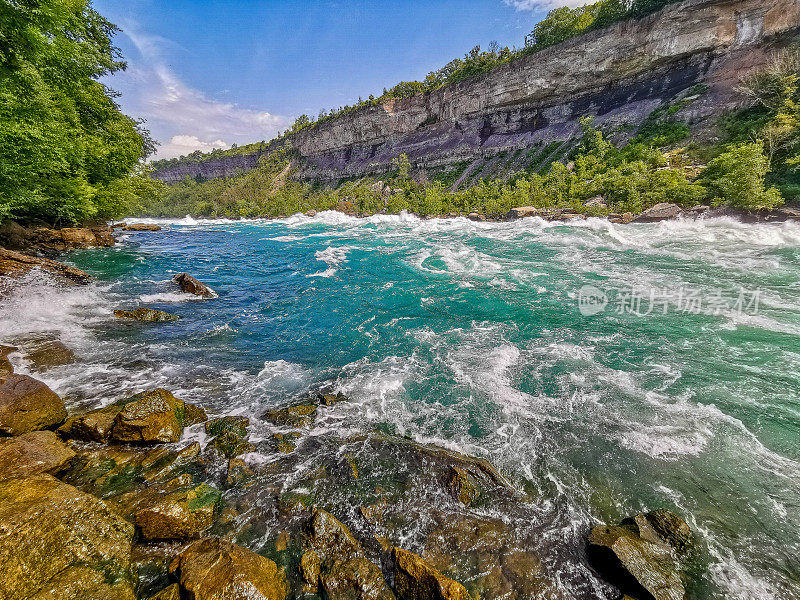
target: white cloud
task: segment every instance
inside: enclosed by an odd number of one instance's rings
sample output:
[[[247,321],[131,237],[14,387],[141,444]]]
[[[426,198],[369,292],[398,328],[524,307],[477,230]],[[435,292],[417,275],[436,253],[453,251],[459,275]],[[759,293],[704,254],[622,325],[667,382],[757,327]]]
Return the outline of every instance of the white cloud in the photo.
[[[123,103],[128,111],[146,117],[148,127],[161,144],[155,158],[169,158],[197,150],[210,150],[214,148],[226,148],[233,143],[243,144],[273,137],[291,123],[289,118],[261,110],[243,108],[231,102],[223,102],[210,98],[204,93],[185,84],[167,65],[162,54],[162,48],[171,42],[162,38],[143,34],[130,24],[123,31],[137,48],[142,60],[129,60],[129,67],[123,76],[126,80],[123,84]]]
[[[504,0],[505,4],[513,7],[521,11],[548,10],[565,6],[573,8],[585,5],[592,2],[589,0]]]

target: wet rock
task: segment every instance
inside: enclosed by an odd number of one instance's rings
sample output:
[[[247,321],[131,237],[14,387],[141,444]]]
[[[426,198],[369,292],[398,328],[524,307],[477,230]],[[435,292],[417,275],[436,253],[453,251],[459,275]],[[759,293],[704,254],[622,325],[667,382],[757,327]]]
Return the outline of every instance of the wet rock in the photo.
[[[175,281],[183,292],[192,294],[207,298],[214,298],[218,295],[206,285],[187,273],[182,273],[173,277],[173,281]]]
[[[9,600],[21,600],[40,592],[42,598],[73,598],[78,599],[133,598],[130,580],[131,541],[134,531],[133,526],[120,517],[103,502],[47,475],[0,481],[0,597]],[[114,594],[102,595],[104,585]]]
[[[177,584],[173,584],[153,596],[151,596],[149,600],[181,600],[180,593],[180,586]]]
[[[230,459],[240,455],[255,451],[255,446],[230,431],[226,431],[212,439],[206,446],[206,451],[219,454],[226,458]]]
[[[290,432],[288,433],[277,433],[272,435],[273,446],[276,451],[282,454],[288,454],[292,452],[296,449],[296,441],[302,436],[296,432]]]
[[[74,451],[61,441],[55,433],[50,431],[32,431],[13,438],[0,439],[0,480],[15,477],[30,476],[42,473],[55,474],[65,469],[75,455]]]
[[[305,427],[312,424],[316,415],[317,405],[309,403],[305,403],[279,409],[269,410],[261,417],[274,425],[292,427]]]
[[[240,437],[246,436],[249,423],[249,418],[240,416],[227,416],[213,419],[206,422],[205,427],[206,434],[210,436],[216,436],[225,432],[230,432]]]
[[[1,374],[0,379],[0,433],[7,435],[20,435],[27,432],[52,427],[63,422],[66,417],[66,411],[63,400],[42,382],[24,375],[8,374]]]
[[[472,600],[463,585],[444,576],[437,571],[420,556],[399,548],[393,548],[392,553],[395,576],[395,589],[400,600]]]
[[[131,311],[123,310],[114,310],[114,317],[126,320],[133,320],[141,322],[166,322],[179,320],[178,316],[160,310],[140,308]]]
[[[74,352],[58,340],[49,340],[39,344],[32,350],[28,352],[26,357],[31,363],[33,370],[38,371],[43,371],[53,367],[60,366],[74,362],[75,358]]]
[[[286,597],[287,589],[285,574],[273,561],[244,548],[224,540],[213,538],[205,538],[190,545],[169,568],[180,579],[180,586],[185,595],[196,600],[282,600]]]
[[[527,206],[521,207],[512,208],[507,215],[508,218],[513,219],[518,219],[528,217],[536,216],[539,212],[537,208],[532,206]]]
[[[654,222],[676,218],[683,213],[683,209],[678,205],[671,203],[659,203],[639,214],[634,220],[636,222]]]
[[[127,223],[125,222],[118,222],[120,223],[115,223],[110,225],[110,227],[113,231],[113,229],[123,228],[127,226]]]
[[[92,280],[91,276],[77,268],[66,265],[53,260],[42,258],[37,258],[6,249],[0,248],[0,276],[17,277],[23,276],[32,270],[37,269],[47,274],[55,277],[58,282],[68,284],[87,284]]]
[[[186,427],[197,424],[206,422],[208,419],[207,415],[204,409],[200,406],[188,403],[184,403],[184,426]]]
[[[378,502],[365,506],[359,507],[359,511],[366,522],[372,525],[378,525],[383,519],[388,506],[388,502],[385,498]]]
[[[589,538],[588,554],[591,563],[603,576],[625,593],[635,597],[651,597],[657,600],[684,600],[685,592],[680,576],[676,553],[684,551],[691,538],[691,532],[687,524],[679,517],[668,511],[656,511],[651,513],[641,514],[625,520],[618,526],[597,526],[592,529]]]
[[[234,458],[228,461],[226,480],[225,481],[226,487],[231,488],[243,485],[251,480],[256,475],[243,460]]]
[[[183,401],[176,398],[168,391],[160,388],[155,390],[146,392],[133,397],[115,418],[111,434],[113,440],[123,442],[153,443],[178,441],[183,431],[184,407]]]
[[[134,223],[130,224],[126,224],[124,227],[124,231],[160,231],[161,227],[154,224],[149,224]]]
[[[466,506],[472,505],[479,496],[479,492],[474,481],[467,471],[459,467],[450,467],[449,485],[456,499]]]
[[[8,355],[19,350],[15,347],[11,346],[6,346],[0,345],[0,375],[9,374],[13,373],[13,366],[9,360]]]
[[[206,484],[179,491],[169,492],[172,487],[187,482],[182,478],[174,483],[168,483],[163,489],[149,488],[140,494],[136,494],[128,510],[134,513],[134,522],[140,528],[145,539],[151,540],[195,538],[212,525],[215,512],[219,505],[221,496],[219,491]]]
[[[105,442],[110,439],[112,427],[117,416],[122,411],[123,405],[112,405],[93,410],[85,414],[69,417],[58,430],[63,436],[73,439],[85,441]]]

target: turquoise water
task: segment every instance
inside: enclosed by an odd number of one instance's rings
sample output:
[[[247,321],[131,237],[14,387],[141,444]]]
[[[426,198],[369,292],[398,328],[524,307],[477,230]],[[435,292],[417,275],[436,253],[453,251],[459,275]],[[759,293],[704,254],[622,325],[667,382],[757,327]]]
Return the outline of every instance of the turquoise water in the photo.
[[[800,598],[800,224],[748,225],[725,219],[618,226],[596,219],[569,226],[532,219],[508,223],[381,217],[363,220],[327,213],[276,221],[164,221],[161,232],[128,234],[117,248],[74,253],[68,260],[99,278],[89,289],[54,290],[32,277],[0,302],[0,335],[11,342],[39,332],[57,335],[79,355],[79,363],[38,374],[75,407],[101,405],[129,392],[161,385],[217,411],[257,415],[320,385],[333,385],[353,400],[325,413],[316,429],[390,431],[490,459],[540,511],[552,538],[577,554],[590,523],[616,521],[636,511],[666,507],[683,514],[700,537],[693,598]],[[143,305],[180,314],[180,322],[156,326],[127,325],[113,320],[111,310]],[[218,292],[217,300],[194,300],[175,292],[171,276],[187,270]],[[606,309],[587,316],[586,285],[606,294]]]

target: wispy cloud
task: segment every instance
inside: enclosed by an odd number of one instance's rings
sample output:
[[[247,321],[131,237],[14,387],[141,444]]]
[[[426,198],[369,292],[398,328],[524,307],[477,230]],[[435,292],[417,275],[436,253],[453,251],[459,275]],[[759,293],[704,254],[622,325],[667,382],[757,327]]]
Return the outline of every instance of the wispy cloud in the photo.
[[[135,111],[146,118],[147,125],[162,144],[157,153],[157,158],[168,158],[195,151],[229,147],[233,143],[243,143],[272,138],[279,131],[287,127],[289,118],[265,111],[243,108],[231,102],[223,102],[210,98],[204,93],[185,84],[167,65],[162,50],[169,44],[168,40],[142,33],[130,24],[123,29],[125,34],[135,46],[141,56],[141,60],[130,60],[126,76],[129,80],[124,97],[126,105],[132,105]]]
[[[504,0],[505,4],[513,7],[521,11],[548,10],[565,6],[572,7],[578,7],[590,3],[591,0]]]

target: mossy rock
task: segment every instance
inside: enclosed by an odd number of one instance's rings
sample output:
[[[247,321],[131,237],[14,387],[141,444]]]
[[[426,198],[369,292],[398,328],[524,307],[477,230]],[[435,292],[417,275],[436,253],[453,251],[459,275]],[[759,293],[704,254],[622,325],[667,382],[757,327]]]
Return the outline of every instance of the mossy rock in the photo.
[[[123,310],[114,310],[114,316],[119,319],[126,320],[132,320],[140,322],[157,323],[175,321],[179,320],[179,316],[159,310],[140,308],[131,311]]]
[[[312,424],[316,414],[317,404],[305,403],[278,409],[270,410],[264,413],[263,419],[275,425],[290,427],[306,427]]]
[[[217,453],[228,459],[244,454],[255,451],[255,446],[230,431],[225,431],[211,440],[206,447],[206,451]]]
[[[116,441],[124,442],[149,443],[175,442],[179,440],[182,434],[185,420],[185,409],[184,402],[174,397],[169,391],[159,388],[154,390],[141,393],[126,401],[124,407],[116,417],[111,432],[111,438]]]
[[[240,416],[234,416],[230,415],[224,417],[212,419],[206,422],[205,427],[205,433],[210,436],[216,436],[225,432],[229,432],[243,438],[247,435],[247,428],[249,425],[249,418]]]

